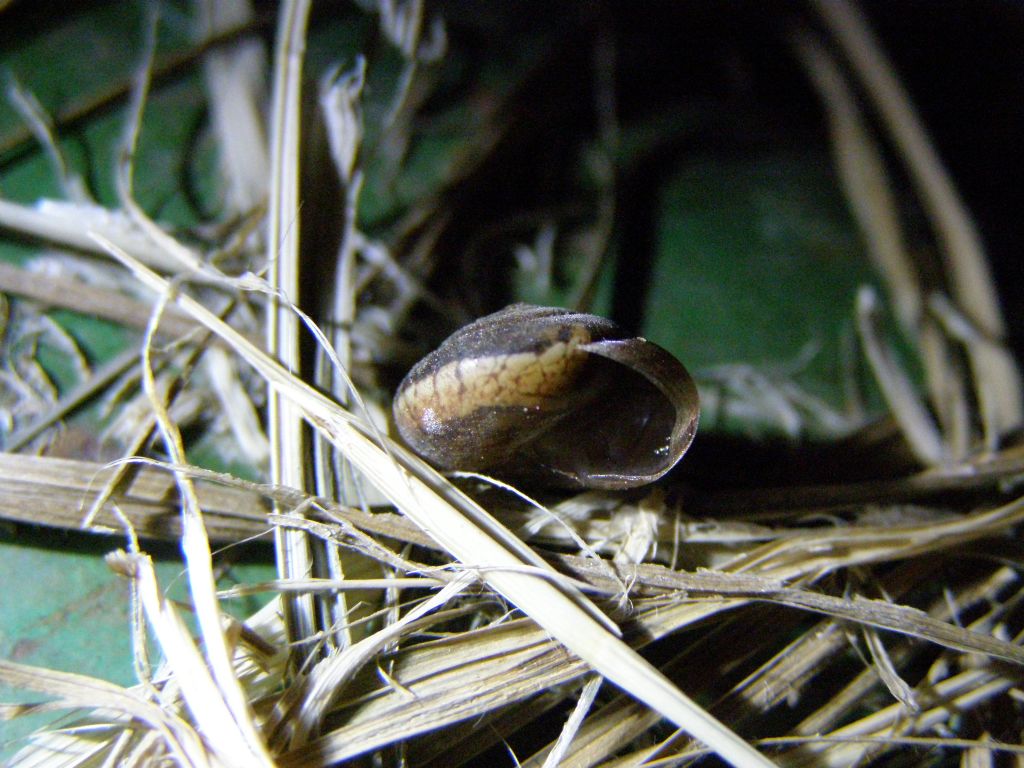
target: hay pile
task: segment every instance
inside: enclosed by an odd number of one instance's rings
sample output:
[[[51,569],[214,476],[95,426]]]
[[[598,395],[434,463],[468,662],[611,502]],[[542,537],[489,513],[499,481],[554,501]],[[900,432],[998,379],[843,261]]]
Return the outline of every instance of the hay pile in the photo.
[[[185,54],[162,51],[154,17],[136,77],[78,115],[51,119],[24,88],[10,92],[38,146],[51,155],[64,199],[22,204],[0,198],[0,223],[6,235],[46,243],[49,278],[39,265],[0,266],[6,306],[0,510],[7,520],[119,535],[125,543],[106,562],[130,587],[138,685],[131,687],[1,660],[0,682],[32,693],[37,703],[6,706],[3,717],[68,708],[73,714],[23,744],[11,765],[320,766],[352,759],[411,765],[494,765],[511,751],[522,766],[684,764],[712,752],[733,765],[855,765],[988,760],[1000,749],[1024,756],[1020,742],[1020,553],[1013,535],[1024,513],[1015,489],[1022,472],[1022,389],[979,238],[906,95],[856,8],[845,2],[813,2],[792,27],[791,50],[820,98],[841,185],[884,289],[861,287],[850,318],[884,414],[829,407],[788,380],[745,365],[710,369],[702,382],[709,408],[830,436],[812,445],[705,437],[709,449],[667,482],[639,493],[553,494],[477,476],[444,477],[388,437],[389,395],[399,375],[452,325],[497,302],[525,299],[589,306],[599,300],[614,240],[622,141],[615,110],[613,37],[602,14],[586,18],[599,116],[587,196],[507,224],[532,275],[568,258],[574,276],[562,292],[500,276],[472,213],[476,190],[514,185],[507,155],[525,106],[543,111],[530,84],[559,51],[524,43],[518,70],[484,87],[483,76],[444,119],[464,129],[433,166],[423,147],[446,136],[429,130],[452,67],[478,64],[464,38],[449,41],[441,14],[417,1],[314,10],[313,21],[366,48],[316,72],[309,2],[286,2],[275,20],[259,19],[247,3],[207,1],[193,7],[194,43]],[[139,155],[153,90],[184,74],[200,75],[217,166],[217,205],[203,221],[174,229],[141,204]],[[111,104],[124,102],[111,205],[94,203],[57,141],[64,126]],[[141,340],[94,370],[38,307],[62,307],[136,328]],[[277,579],[224,591],[218,587],[216,547],[259,537],[272,543]],[[180,541],[190,599],[185,606],[167,599],[146,546],[154,540]],[[905,199],[893,192],[893,166],[909,184],[936,257],[927,268],[904,234]],[[76,384],[50,387],[27,336],[64,340]],[[273,595],[261,611],[240,621],[223,611],[223,601],[248,592]],[[192,463],[198,432],[220,458],[252,472],[215,472]],[[744,469],[750,451],[787,468],[785,482]],[[893,351],[885,295],[906,349]],[[555,239],[552,221],[574,236]]]

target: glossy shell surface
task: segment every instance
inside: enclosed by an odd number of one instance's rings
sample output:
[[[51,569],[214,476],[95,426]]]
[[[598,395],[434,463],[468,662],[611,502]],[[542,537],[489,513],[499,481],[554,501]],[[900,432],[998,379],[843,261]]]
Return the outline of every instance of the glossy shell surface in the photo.
[[[394,417],[400,435],[411,448],[439,468],[486,472],[516,481],[534,481],[544,485],[581,488],[628,488],[655,481],[675,465],[689,446],[696,430],[699,408],[696,388],[682,364],[655,344],[628,334],[606,318],[553,308],[516,304],[476,321],[456,332],[410,370],[394,397]]]

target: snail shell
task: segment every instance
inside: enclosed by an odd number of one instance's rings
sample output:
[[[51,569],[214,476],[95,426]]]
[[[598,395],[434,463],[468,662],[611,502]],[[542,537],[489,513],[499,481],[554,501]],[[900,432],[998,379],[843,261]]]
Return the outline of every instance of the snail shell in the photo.
[[[396,425],[405,442],[428,461],[444,469],[484,471],[516,480],[534,480],[550,486],[611,489],[635,487],[659,479],[677,463],[692,442],[699,414],[697,389],[683,365],[662,348],[642,338],[634,337],[606,318],[559,309],[517,303],[463,327],[412,368],[397,390],[393,408]]]

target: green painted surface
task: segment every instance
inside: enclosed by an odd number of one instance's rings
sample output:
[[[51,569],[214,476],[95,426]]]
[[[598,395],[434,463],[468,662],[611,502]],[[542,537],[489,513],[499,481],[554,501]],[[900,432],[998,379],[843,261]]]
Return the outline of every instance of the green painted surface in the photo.
[[[857,287],[875,281],[842,200],[826,153],[810,151],[799,154],[768,153],[739,160],[700,156],[684,163],[662,191],[657,255],[649,300],[647,333],[697,371],[708,366],[739,362],[769,368],[795,364],[808,344],[818,352],[794,374],[796,379],[814,394],[839,407],[843,399],[840,336],[850,333]]]
[[[132,663],[132,644],[129,610],[129,590],[127,582],[108,568],[103,556],[126,545],[118,538],[89,536],[53,530],[3,524],[0,528],[0,641],[0,658],[25,664],[96,677],[127,687],[138,682]],[[155,557],[157,575],[167,597],[187,605],[188,595],[182,563],[174,544],[146,545],[146,550]],[[267,562],[269,548],[249,549],[242,560],[225,568],[220,581],[221,588],[273,578],[273,569]],[[0,757],[18,745],[18,738],[57,716],[40,715],[9,722],[0,721]],[[226,607],[239,618],[250,614],[262,604],[263,598],[254,597],[230,601]],[[41,701],[43,697],[0,687],[0,701]],[[160,658],[149,650],[154,663]]]

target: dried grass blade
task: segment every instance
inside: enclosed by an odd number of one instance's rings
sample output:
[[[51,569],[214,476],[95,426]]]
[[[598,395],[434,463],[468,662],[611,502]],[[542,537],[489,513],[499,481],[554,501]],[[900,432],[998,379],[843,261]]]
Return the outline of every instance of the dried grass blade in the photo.
[[[999,300],[976,228],[891,65],[858,9],[847,0],[815,0],[815,5],[852,65],[897,145],[938,237],[945,259],[953,295],[964,311],[989,339],[998,343],[1005,338],[1005,326],[999,307]],[[994,449],[1002,435],[1020,426],[1024,420],[1024,391],[1018,366],[1004,346],[968,347],[980,401],[991,403],[991,412],[986,415],[987,447]]]
[[[176,684],[210,747],[223,765],[244,768],[248,766],[264,766],[271,768],[274,764],[257,735],[251,720],[247,722],[238,718],[228,705],[222,688],[214,678],[201,653],[174,607],[162,595],[151,560],[148,556],[120,553],[108,557],[108,561],[136,582],[141,603],[170,667],[174,672]]]
[[[98,206],[82,206],[43,199],[33,206],[22,205],[0,198],[0,228],[9,229],[27,237],[40,238],[55,245],[102,255],[109,254],[87,233],[96,232],[134,254],[148,265],[166,272],[175,272],[181,265],[152,242],[144,233],[140,232],[121,214]]]
[[[211,766],[199,735],[183,721],[167,713],[160,707],[140,697],[134,692],[96,678],[20,664],[0,658],[0,682],[24,690],[33,690],[56,698],[58,705],[69,708],[85,708],[95,711],[107,710],[145,723],[162,735],[169,751],[186,766]]]
[[[49,525],[73,530],[82,528],[83,515],[115,472],[113,466],[78,460],[0,453],[0,517],[37,525]],[[156,539],[177,540],[181,534],[181,521],[172,479],[166,471],[143,466],[126,488],[113,499],[140,536]],[[258,493],[238,487],[226,487],[204,482],[196,488],[214,541],[233,542],[265,533],[272,527],[267,518],[268,508]],[[121,520],[105,508],[86,529],[99,533],[121,532]]]
[[[203,62],[203,73],[209,98],[212,122],[221,156],[221,176],[226,183],[225,200],[229,211],[242,216],[262,205],[266,198],[269,163],[260,105],[261,96],[265,87],[265,58],[262,41],[253,37],[241,40],[228,50],[213,49],[207,52]],[[198,42],[216,35],[248,27],[252,24],[254,14],[250,0],[198,0],[196,4],[200,23]]]
[[[773,599],[784,604],[826,614],[833,617],[846,619],[930,641],[955,650],[980,653],[1024,666],[1024,649],[1017,645],[934,619],[918,609],[865,598],[850,600],[802,590],[787,589],[782,591]]]
[[[943,425],[948,445],[959,447],[952,453],[958,459],[967,453],[958,446],[966,446],[969,441],[965,435],[949,434],[962,425],[954,416],[967,410],[966,393],[949,359],[948,345],[931,317],[924,310],[924,291],[917,267],[908,251],[895,195],[888,180],[882,156],[866,125],[853,93],[834,58],[810,34],[799,34],[795,41],[796,49],[807,73],[826,106],[836,167],[854,216],[866,242],[868,254],[888,286],[897,317],[904,332],[917,345],[932,403]]]
[[[877,327],[878,299],[873,289],[866,286],[860,289],[857,298],[857,330],[869,362],[891,412],[900,425],[915,455],[926,465],[944,464],[948,459],[948,452],[935,423],[917,394],[913,385],[894,360],[892,353],[883,340]]]
[[[275,56],[271,135],[270,192],[268,218],[268,279],[273,292],[267,306],[267,339],[269,352],[290,371],[300,371],[299,322],[282,297],[293,300],[299,296],[299,160],[301,93],[304,45],[310,5],[309,0],[292,0],[282,5],[279,13],[277,49]],[[304,428],[300,409],[272,387],[268,394],[267,411],[271,482],[296,488],[306,488]],[[277,562],[280,578],[307,578],[313,571],[312,553],[306,533],[298,529],[275,528]],[[287,594],[283,600],[290,641],[298,644],[314,637],[317,631],[315,603],[312,595]],[[297,661],[309,651],[295,645]],[[291,510],[279,509],[282,514],[301,515]]]
[[[317,663],[300,685],[291,689],[279,706],[279,712],[286,717],[286,729],[290,748],[297,748],[307,743],[311,734],[318,730],[326,713],[344,689],[346,683],[356,671],[378,654],[390,643],[400,638],[408,626],[445,604],[467,588],[474,580],[468,573],[444,586],[441,590],[403,615],[398,621]]]
[[[212,557],[201,508],[190,477],[185,472],[175,472],[175,480],[181,496],[183,533],[181,542],[191,594],[209,665],[216,687],[217,702],[204,702],[204,707],[210,707],[221,716],[216,722],[221,745],[231,749],[225,754],[244,761],[241,765],[259,765],[272,766],[272,761],[256,728],[253,713],[234,671],[231,654],[224,631],[213,568]],[[177,465],[186,464],[184,447],[178,427],[172,422],[156,384],[148,357],[163,303],[157,307],[145,344],[142,371],[143,388],[149,398],[158,427],[172,461]],[[147,580],[146,562],[141,563],[140,591],[144,607],[152,614],[159,606],[153,603],[153,595],[146,596],[146,587],[156,588],[155,579],[151,586]],[[219,704],[225,705],[226,713],[219,712]]]
[[[900,748],[900,736],[913,733],[927,733],[948,721],[952,713],[959,711],[970,711],[979,704],[1004,692],[1013,686],[1013,680],[986,669],[967,671],[932,685],[927,683],[928,690],[921,692],[922,698],[927,697],[922,712],[908,720],[903,703],[894,704],[831,732],[820,735],[822,742],[805,744],[801,749],[804,757],[791,760],[786,764],[804,766],[846,766],[863,765],[868,756],[877,755],[879,751]],[[865,743],[857,740],[865,737],[870,740]]]
[[[541,768],[557,768],[563,764],[564,760],[593,704],[602,681],[601,677],[594,677],[585,684],[570,717],[566,722],[558,738],[547,753]]]

